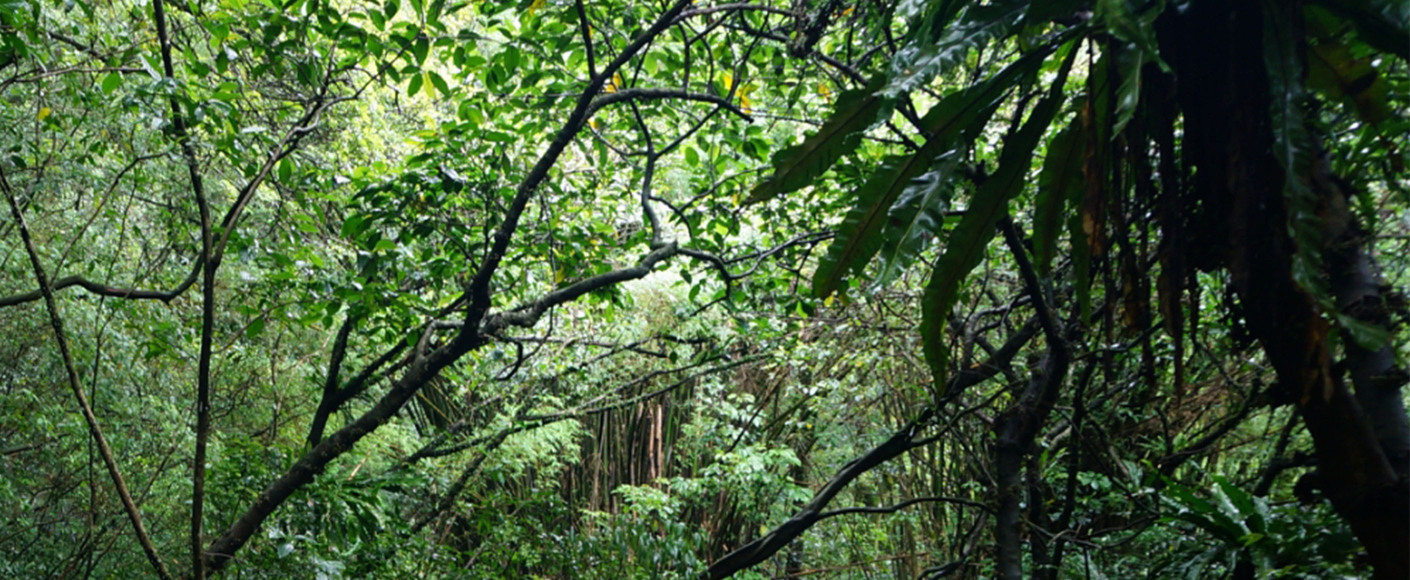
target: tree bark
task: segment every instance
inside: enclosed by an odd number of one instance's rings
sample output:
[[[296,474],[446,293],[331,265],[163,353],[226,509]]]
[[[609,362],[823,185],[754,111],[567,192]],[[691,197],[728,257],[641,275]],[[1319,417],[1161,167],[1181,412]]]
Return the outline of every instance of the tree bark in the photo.
[[[1034,269],[1027,257],[1022,238],[1012,221],[1006,217],[1000,221],[1000,228],[1019,268],[1027,290],[1035,306],[1048,343],[1048,351],[1039,370],[1034,373],[1018,400],[995,421],[995,464],[998,498],[995,533],[997,556],[997,576],[1006,580],[1019,580],[1023,579],[1022,560],[1022,495],[1024,487],[1022,477],[1025,456],[1031,451],[1035,438],[1050,414],[1056,402],[1070,363],[1070,350]],[[1048,564],[1046,546],[1040,541],[1032,544],[1034,562]],[[1043,498],[1029,496],[1028,502],[1042,502]]]

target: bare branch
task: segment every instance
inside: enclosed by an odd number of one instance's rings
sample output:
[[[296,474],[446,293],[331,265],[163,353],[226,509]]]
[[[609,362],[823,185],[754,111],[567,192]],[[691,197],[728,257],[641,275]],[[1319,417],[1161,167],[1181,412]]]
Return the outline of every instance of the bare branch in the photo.
[[[894,513],[908,507],[922,503],[934,503],[941,502],[974,507],[988,512],[992,511],[990,507],[982,503],[965,499],[942,496],[930,496],[926,497],[915,498],[889,506],[879,507],[858,507],[846,508],[824,512],[817,517],[819,521],[833,517],[851,514],[885,514]]]
[[[588,113],[590,115],[608,105],[631,100],[666,100],[666,99],[695,101],[715,104],[748,121],[753,121],[751,116],[725,98],[708,94],[669,88],[654,88],[632,87],[601,95],[593,100]]]

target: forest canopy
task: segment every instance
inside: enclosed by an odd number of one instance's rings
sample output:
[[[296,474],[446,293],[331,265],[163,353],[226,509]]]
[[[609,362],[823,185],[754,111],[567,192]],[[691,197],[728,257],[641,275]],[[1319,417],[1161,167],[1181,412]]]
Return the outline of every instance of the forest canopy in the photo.
[[[1410,5],[1398,0],[1056,0],[524,1],[365,0],[0,0],[0,577],[15,578],[875,578],[1410,578],[1410,423],[1406,411],[1410,261]]]

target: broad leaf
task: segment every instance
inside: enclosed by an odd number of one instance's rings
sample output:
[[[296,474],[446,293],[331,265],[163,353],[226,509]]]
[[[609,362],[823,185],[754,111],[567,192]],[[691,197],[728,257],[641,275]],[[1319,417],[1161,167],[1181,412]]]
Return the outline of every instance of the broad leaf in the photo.
[[[1389,100],[1390,87],[1385,79],[1374,66],[1372,57],[1355,58],[1348,46],[1333,39],[1325,39],[1308,48],[1307,55],[1308,72],[1307,83],[1309,87],[1333,98],[1346,101],[1353,106],[1362,120],[1377,126],[1394,115]]]
[[[1094,18],[1103,23],[1116,39],[1135,45],[1145,59],[1158,63],[1162,70],[1170,72],[1169,66],[1160,59],[1153,24],[1156,18],[1165,11],[1165,0],[1157,0],[1146,7],[1142,13],[1134,12],[1127,0],[1098,0],[1095,7]]]
[[[976,127],[982,127],[1013,87],[1036,70],[1055,45],[1051,44],[1043,49],[1027,54],[988,79],[945,97],[922,118],[922,126],[932,136],[914,155],[890,160],[861,187],[857,204],[848,212],[826,254],[820,262],[813,279],[814,295],[825,298],[835,292],[848,277],[862,270],[882,246],[882,233],[890,210],[911,183],[931,168],[935,159],[954,149],[969,146],[963,135]],[[894,231],[907,231],[907,226],[898,224]]]
[[[1028,9],[1029,1],[1003,0],[985,5],[971,5],[960,11],[954,2],[937,2],[934,10],[920,15],[912,26],[913,33],[892,59],[890,79],[883,93],[891,96],[907,93],[925,85],[938,76],[943,75],[965,60],[971,50],[1008,35],[1013,31]]]
[[[1356,28],[1358,35],[1369,44],[1378,50],[1396,55],[1405,60],[1410,60],[1410,4],[1404,0],[1318,0],[1315,4],[1350,20]]]
[[[894,279],[916,260],[926,240],[940,233],[944,217],[944,211],[948,209],[953,190],[952,175],[960,163],[960,150],[951,150],[935,160],[933,168],[914,181],[903,192],[900,198],[890,210],[882,239],[881,257],[882,265],[875,282],[878,286],[884,286]]]
[[[1033,235],[1035,265],[1040,275],[1047,276],[1051,273],[1051,263],[1056,253],[1057,238],[1061,230],[1062,218],[1069,199],[1080,199],[1083,182],[1081,175],[1085,137],[1080,122],[1075,121],[1049,142],[1046,159],[1039,177],[1038,190],[1036,194]]]
[[[811,184],[842,156],[855,150],[860,142],[863,132],[878,122],[891,108],[892,101],[875,94],[882,79],[878,78],[865,88],[846,92],[839,96],[833,113],[825,124],[800,144],[783,150],[774,155],[772,163],[775,169],[773,175],[756,185],[745,203],[750,204],[768,200],[782,194],[798,190]]]
[[[946,319],[957,298],[959,288],[971,270],[978,265],[1001,217],[1007,214],[1007,203],[1021,190],[1036,146],[1052,122],[1064,99],[1063,87],[1078,50],[1070,50],[1048,93],[1034,109],[1028,120],[1005,145],[1000,155],[998,168],[976,191],[962,220],[947,240],[945,250],[937,261],[923,296],[921,332],[923,349],[937,385],[945,385],[947,351],[944,347],[943,332]]]

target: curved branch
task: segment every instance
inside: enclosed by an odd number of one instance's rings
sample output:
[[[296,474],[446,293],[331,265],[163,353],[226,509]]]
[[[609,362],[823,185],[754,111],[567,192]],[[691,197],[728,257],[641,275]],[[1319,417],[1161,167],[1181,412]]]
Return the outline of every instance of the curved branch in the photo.
[[[572,301],[590,292],[646,276],[656,264],[680,253],[678,246],[674,243],[664,245],[648,254],[635,266],[621,269],[588,278],[549,293],[539,299],[509,311],[497,313],[487,318],[481,330],[484,335],[496,334],[512,325],[526,328],[534,326],[542,315],[550,308]]]
[[[826,512],[821,511],[835,496],[859,476],[910,450],[932,442],[936,438],[916,439],[920,432],[938,412],[939,406],[929,408],[881,444],[844,465],[795,515],[763,536],[733,551],[713,563],[702,577],[713,580],[723,578],[763,562],[819,521]],[[1000,354],[1012,358],[1033,335],[1032,331],[1013,335],[993,358],[984,364],[953,375],[946,392],[956,394],[997,374],[999,369],[1009,365],[1009,360],[999,358]],[[943,405],[951,399],[947,398],[938,404]]]
[[[200,271],[200,264],[198,261],[186,279],[173,290],[146,290],[127,288],[119,288],[98,283],[79,275],[72,275],[54,281],[50,289],[55,292],[71,287],[78,286],[95,295],[117,298],[159,300],[163,302],[169,302],[182,294],[194,284]],[[0,297],[0,308],[26,303],[42,299],[45,295],[42,289],[28,292]]]
[[[684,100],[702,102],[713,104],[725,109],[747,121],[753,121],[752,116],[744,111],[724,97],[678,89],[662,88],[649,88],[634,87],[619,90],[615,92],[603,94],[592,101],[588,111],[589,116],[608,105],[633,100]]]
[[[845,508],[824,512],[818,516],[818,521],[838,516],[852,514],[887,514],[896,512],[916,504],[942,502],[978,508],[988,513],[992,513],[991,507],[979,502],[944,496],[929,496],[907,500],[890,506],[878,507],[857,507]]]
[[[613,76],[650,42],[667,29],[681,12],[691,4],[693,0],[678,0],[646,30],[629,44],[589,82],[563,126],[519,185],[500,225],[493,234],[489,250],[468,287],[469,306],[465,317],[466,325],[459,340],[469,341],[481,336],[476,331],[491,307],[490,284],[499,266],[508,251],[510,243],[530,199],[569,144],[587,123],[594,108],[597,96]]]

